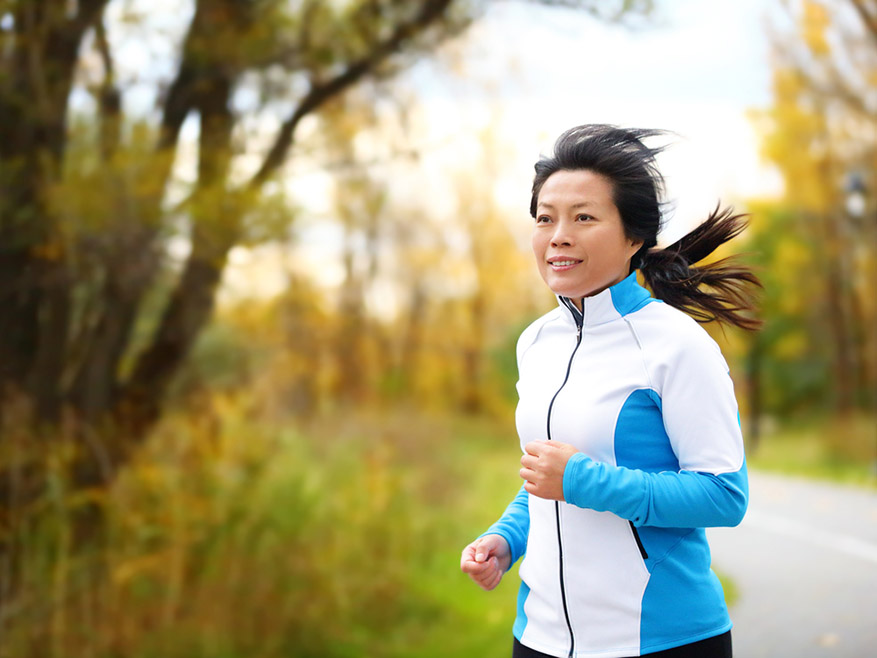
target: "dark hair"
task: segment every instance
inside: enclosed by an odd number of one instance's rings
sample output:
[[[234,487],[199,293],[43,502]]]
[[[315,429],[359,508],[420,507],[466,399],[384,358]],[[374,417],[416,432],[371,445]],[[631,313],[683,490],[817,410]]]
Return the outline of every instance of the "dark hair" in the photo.
[[[656,297],[687,313],[700,322],[719,321],[752,330],[760,327],[761,321],[749,315],[755,308],[750,288],[762,286],[753,272],[727,258],[702,265],[696,264],[746,228],[746,216],[718,206],[703,223],[672,245],[660,250],[653,250],[662,221],[661,198],[664,193],[664,179],[657,167],[656,156],[666,147],[647,147],[643,139],[664,135],[665,131],[644,129],[626,129],[604,124],[590,124],[571,128],[556,140],[553,156],[541,158],[536,164],[530,208],[531,215],[535,218],[538,195],[544,183],[553,173],[563,170],[588,170],[603,176],[611,182],[614,202],[620,214],[626,237],[644,243],[631,260],[631,272],[640,269],[647,285]]]

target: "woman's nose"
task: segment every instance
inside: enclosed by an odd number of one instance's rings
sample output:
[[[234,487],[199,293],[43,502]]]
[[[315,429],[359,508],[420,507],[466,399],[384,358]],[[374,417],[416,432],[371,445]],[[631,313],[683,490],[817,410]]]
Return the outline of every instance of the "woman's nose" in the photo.
[[[551,241],[552,246],[556,247],[559,246],[566,246],[571,245],[572,240],[569,229],[565,222],[559,222],[556,226]]]

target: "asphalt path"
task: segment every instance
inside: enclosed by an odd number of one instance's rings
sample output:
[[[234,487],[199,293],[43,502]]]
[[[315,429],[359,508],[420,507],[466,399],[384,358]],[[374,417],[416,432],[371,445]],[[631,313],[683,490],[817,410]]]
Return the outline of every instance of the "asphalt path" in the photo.
[[[877,656],[877,495],[874,491],[750,471],[750,506],[744,521],[738,527],[709,529],[714,568],[730,577],[738,589],[738,599],[731,609],[735,658],[807,658],[811,657],[862,658]]]

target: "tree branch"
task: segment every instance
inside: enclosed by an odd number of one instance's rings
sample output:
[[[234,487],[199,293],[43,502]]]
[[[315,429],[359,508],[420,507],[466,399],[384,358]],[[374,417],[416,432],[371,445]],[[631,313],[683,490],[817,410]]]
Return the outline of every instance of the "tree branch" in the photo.
[[[865,0],[850,0],[852,5],[859,15],[865,27],[874,39],[877,40],[877,11],[872,4],[870,11],[866,4]]]
[[[533,4],[578,10],[582,10],[599,19],[610,21],[620,21],[630,14],[637,14],[646,15],[654,8],[654,0],[622,0],[613,7],[606,8],[608,3],[598,0],[528,0]]]
[[[95,22],[95,39],[97,48],[104,66],[104,76],[99,91],[100,125],[100,145],[102,155],[105,161],[110,159],[115,152],[119,142],[120,130],[121,94],[115,84],[115,74],[113,61],[102,18]]]
[[[272,147],[259,170],[250,181],[251,187],[259,187],[283,162],[292,145],[295,131],[301,120],[329,100],[353,85],[375,69],[390,56],[400,50],[404,43],[427,28],[444,14],[453,0],[426,0],[422,5],[419,12],[412,20],[400,23],[386,40],[380,42],[365,56],[348,64],[341,73],[320,84],[314,84],[293,113],[282,126]]]

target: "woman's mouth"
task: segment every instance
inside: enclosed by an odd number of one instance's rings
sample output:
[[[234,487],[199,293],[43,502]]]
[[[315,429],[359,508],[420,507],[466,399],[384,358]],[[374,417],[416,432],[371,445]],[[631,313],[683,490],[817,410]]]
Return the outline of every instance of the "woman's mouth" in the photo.
[[[554,271],[561,271],[570,269],[575,266],[581,263],[583,261],[572,259],[559,259],[555,260],[549,260],[548,263]]]

